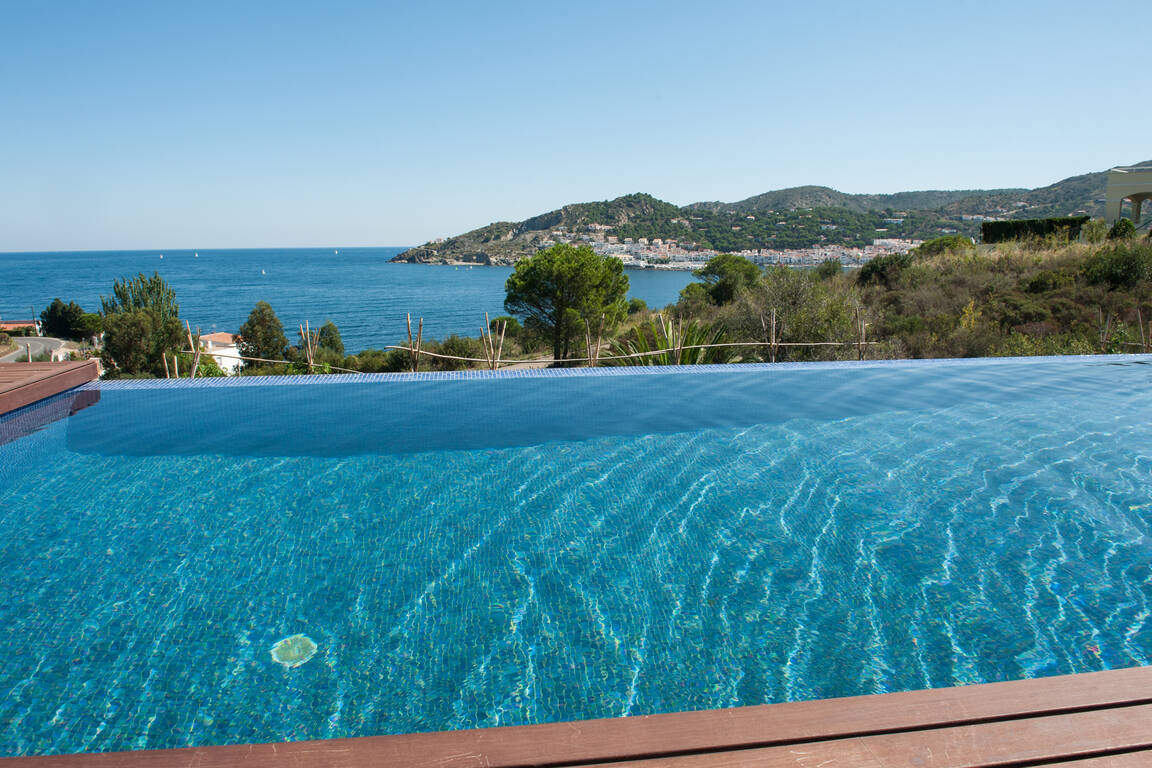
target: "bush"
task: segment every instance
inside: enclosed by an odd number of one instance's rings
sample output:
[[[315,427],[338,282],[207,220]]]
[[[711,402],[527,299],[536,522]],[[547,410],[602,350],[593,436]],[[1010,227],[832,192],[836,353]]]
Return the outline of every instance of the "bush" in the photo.
[[[984,222],[981,227],[983,242],[987,244],[1033,238],[1045,238],[1054,234],[1064,239],[1073,240],[1080,236],[1081,228],[1091,219],[1087,215],[1078,217],[1060,217],[1037,219],[1026,219],[1006,221]]]
[[[441,342],[432,341],[424,347],[427,351],[453,357],[482,358],[483,354],[479,340],[452,334]],[[449,371],[460,370],[475,367],[477,363],[461,360],[427,357],[422,357],[422,361],[427,361],[430,369],[440,371]]]
[[[492,318],[489,324],[489,330],[498,337],[502,324],[505,328],[505,337],[509,339],[515,339],[521,334],[523,327],[518,319],[512,316],[505,315]]]
[[[410,370],[410,358],[408,352],[399,350],[366,349],[355,355],[344,358],[343,367],[367,373],[386,372],[401,372]]]
[[[608,365],[623,366],[686,365],[724,363],[732,357],[732,347],[703,347],[699,345],[721,344],[727,342],[727,335],[720,325],[703,326],[692,321],[687,322],[667,321],[661,316],[658,323],[656,318],[650,318],[647,324],[642,323],[624,338],[613,343],[608,354],[621,357],[621,359],[605,361]],[[623,357],[629,355],[638,355],[634,357]],[[696,347],[691,350],[683,347]]]
[[[1109,229],[1107,237],[1110,240],[1120,240],[1135,238],[1136,231],[1134,223],[1130,220],[1126,218],[1121,218]]]
[[[828,280],[842,273],[843,267],[839,259],[827,259],[814,269],[814,275],[820,280]]]
[[[646,303],[643,299],[633,297],[628,300],[627,313],[630,315],[634,315],[648,310],[648,307]]]
[[[1109,228],[1105,220],[1101,219],[1093,219],[1084,225],[1081,231],[1081,238],[1085,241],[1092,244],[1097,244],[1103,241],[1107,235]]]
[[[913,256],[909,253],[903,254],[891,254],[874,258],[862,266],[857,274],[857,284],[861,286],[874,285],[881,285],[889,289],[893,288],[898,279],[901,272],[912,264]]]
[[[1152,245],[1142,244],[1119,244],[1093,254],[1083,265],[1083,273],[1089,284],[1106,286],[1111,290],[1129,290],[1149,280],[1152,275]]]
[[[965,235],[954,234],[933,239],[925,242],[915,250],[916,255],[921,256],[935,255],[950,251],[965,250],[971,250],[975,248],[973,241]]]

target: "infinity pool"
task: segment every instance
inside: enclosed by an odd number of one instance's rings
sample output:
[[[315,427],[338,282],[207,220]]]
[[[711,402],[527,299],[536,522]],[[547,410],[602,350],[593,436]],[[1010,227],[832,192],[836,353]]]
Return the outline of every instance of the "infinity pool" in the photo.
[[[976,683],[1147,664],[1152,650],[1152,367],[1142,357],[709,367],[673,369],[102,383],[0,418],[0,756],[385,734],[655,713]],[[295,667],[272,658],[273,644],[299,633],[315,642],[315,654]]]

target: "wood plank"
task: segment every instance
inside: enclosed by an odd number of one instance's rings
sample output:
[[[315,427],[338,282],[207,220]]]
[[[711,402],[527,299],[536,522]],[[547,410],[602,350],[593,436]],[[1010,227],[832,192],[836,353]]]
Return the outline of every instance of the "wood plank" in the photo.
[[[602,768],[795,768],[803,766],[834,766],[838,768],[882,768],[911,765],[921,768],[992,768],[996,766],[1036,765],[1076,757],[1089,757],[1110,751],[1152,749],[1152,705],[1135,706],[956,727],[798,744],[787,746],[670,758],[602,764]]]
[[[1147,768],[1152,765],[1152,750],[1141,750],[1136,752],[1110,756],[1067,761],[1059,763],[1051,763],[1051,765],[1059,765],[1065,768]]]
[[[10,412],[98,378],[98,367],[94,360],[56,363],[0,363],[0,415]]]
[[[107,768],[112,765],[139,768],[170,765],[225,766],[363,766],[398,765],[458,767],[477,766],[513,768],[645,759],[720,750],[769,748],[808,742],[1004,721],[1009,731],[1030,717],[1102,709],[1104,719],[1126,717],[1127,703],[1152,706],[1152,666],[974,686],[682,713],[525,726],[258,745],[203,747],[168,750],[22,758],[18,768]],[[1152,735],[1152,723],[1142,723],[1143,730]]]

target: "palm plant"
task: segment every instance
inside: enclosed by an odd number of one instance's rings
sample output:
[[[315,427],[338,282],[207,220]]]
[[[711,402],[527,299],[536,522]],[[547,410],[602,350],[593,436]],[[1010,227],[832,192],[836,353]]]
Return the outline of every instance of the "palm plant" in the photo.
[[[702,325],[694,321],[670,320],[658,314],[626,336],[611,343],[611,355],[620,359],[604,361],[611,365],[635,366],[646,365],[687,365],[721,363],[727,362],[732,356],[731,347],[707,346],[727,343],[727,332],[719,325]]]

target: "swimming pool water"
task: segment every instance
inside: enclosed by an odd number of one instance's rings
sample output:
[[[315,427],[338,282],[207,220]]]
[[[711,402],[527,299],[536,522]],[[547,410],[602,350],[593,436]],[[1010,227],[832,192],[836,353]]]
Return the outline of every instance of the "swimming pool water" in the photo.
[[[36,408],[0,417],[0,571],[0,756],[336,737],[619,716],[977,683],[1145,664],[1152,649],[1149,602],[1152,592],[1152,367],[1139,357],[843,365],[827,364],[524,374],[138,383],[97,384],[99,402],[32,432]],[[293,669],[275,662],[269,651],[278,640],[300,633],[316,642],[315,656]],[[74,392],[40,407],[68,411]]]

